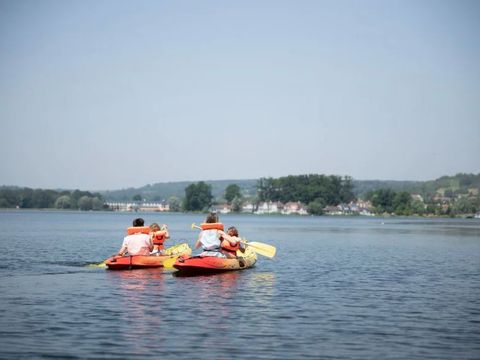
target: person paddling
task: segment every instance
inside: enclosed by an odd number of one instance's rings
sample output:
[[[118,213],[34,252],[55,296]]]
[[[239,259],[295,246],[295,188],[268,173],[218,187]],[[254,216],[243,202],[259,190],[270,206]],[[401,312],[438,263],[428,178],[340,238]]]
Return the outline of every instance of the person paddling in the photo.
[[[144,221],[141,217],[133,220],[133,227],[129,227],[127,230],[127,235],[123,241],[122,246],[118,252],[118,256],[122,256],[128,253],[128,255],[149,255],[153,248],[153,244],[150,234],[149,236],[150,230],[148,226],[144,226]]]
[[[203,251],[199,256],[225,257],[225,255],[220,252],[221,244],[220,236],[221,237],[220,230],[223,234],[223,224],[219,222],[218,214],[211,212],[207,215],[205,222],[200,226],[202,230],[199,235],[194,247],[196,249],[202,247]]]

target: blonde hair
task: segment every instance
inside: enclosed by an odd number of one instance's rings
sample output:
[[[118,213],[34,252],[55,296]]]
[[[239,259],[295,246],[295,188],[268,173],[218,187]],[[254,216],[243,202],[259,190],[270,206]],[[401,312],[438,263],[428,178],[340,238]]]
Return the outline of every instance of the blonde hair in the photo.
[[[156,223],[152,223],[149,227],[150,231],[153,232],[159,231],[161,230],[160,226]]]

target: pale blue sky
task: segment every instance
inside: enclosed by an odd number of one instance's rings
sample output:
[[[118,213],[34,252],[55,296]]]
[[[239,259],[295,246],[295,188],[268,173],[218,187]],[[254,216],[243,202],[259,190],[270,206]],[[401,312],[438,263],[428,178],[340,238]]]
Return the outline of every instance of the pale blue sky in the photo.
[[[47,188],[114,189],[160,182],[187,180],[245,179],[314,173],[348,175],[358,179],[429,180],[459,172],[480,173],[480,1],[472,1],[134,1],[0,1],[0,184]]]

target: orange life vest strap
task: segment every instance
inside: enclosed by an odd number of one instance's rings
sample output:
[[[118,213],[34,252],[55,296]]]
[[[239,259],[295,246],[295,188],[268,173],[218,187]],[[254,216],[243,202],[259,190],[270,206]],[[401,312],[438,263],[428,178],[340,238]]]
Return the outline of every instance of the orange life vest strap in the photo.
[[[221,223],[202,223],[200,226],[202,230],[213,230],[211,229],[220,230],[224,231],[224,225]]]
[[[127,228],[127,234],[130,235],[138,233],[147,234],[151,233],[150,232],[150,230],[148,226],[144,226],[142,227],[131,227]]]

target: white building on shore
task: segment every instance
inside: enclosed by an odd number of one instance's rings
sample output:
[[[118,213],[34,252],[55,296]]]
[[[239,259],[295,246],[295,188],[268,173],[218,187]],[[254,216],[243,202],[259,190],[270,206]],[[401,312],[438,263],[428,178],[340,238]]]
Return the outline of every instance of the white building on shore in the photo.
[[[131,211],[154,212],[162,212],[169,211],[169,205],[164,203],[152,202],[144,202],[140,203],[130,202],[109,202],[105,203],[114,211]]]

